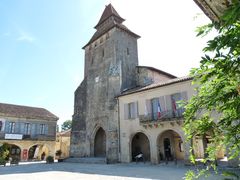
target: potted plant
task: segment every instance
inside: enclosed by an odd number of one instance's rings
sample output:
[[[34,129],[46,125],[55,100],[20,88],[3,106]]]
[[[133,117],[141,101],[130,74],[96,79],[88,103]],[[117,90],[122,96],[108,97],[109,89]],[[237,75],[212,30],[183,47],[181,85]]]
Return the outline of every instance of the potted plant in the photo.
[[[4,159],[6,158],[0,157],[0,165],[6,166],[6,162],[8,162]]]
[[[6,143],[4,143],[0,145],[0,165],[2,165],[6,166],[6,163],[9,157],[9,153],[8,146]]]
[[[60,157],[62,153],[62,151],[60,149],[56,151],[55,155],[60,158]]]
[[[62,151],[61,150],[57,150],[55,154],[56,155],[56,159],[58,159],[58,162],[63,162],[63,159],[61,157]]]
[[[54,163],[54,159],[53,156],[47,156],[46,161],[47,164]]]
[[[20,160],[19,157],[12,157],[10,163],[11,164],[13,164],[18,165]]]

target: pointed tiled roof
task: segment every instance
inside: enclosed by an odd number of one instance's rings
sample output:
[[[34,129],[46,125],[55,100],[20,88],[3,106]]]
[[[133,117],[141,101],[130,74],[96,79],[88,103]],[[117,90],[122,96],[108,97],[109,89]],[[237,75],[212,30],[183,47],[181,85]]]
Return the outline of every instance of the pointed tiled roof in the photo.
[[[104,11],[99,21],[95,27],[97,30],[94,34],[90,40],[83,48],[83,49],[96,40],[104,34],[111,30],[112,28],[116,27],[126,32],[136,38],[140,38],[140,36],[136,34],[131,31],[125,26],[122,23],[124,20],[117,12],[110,3],[108,6],[106,6]],[[106,20],[110,18],[110,17],[114,17],[114,20],[109,22],[102,27],[103,28],[97,28],[102,24],[103,24]]]
[[[110,4],[106,6],[104,11],[99,21],[95,27],[96,28],[101,24],[107,19],[112,16],[113,16],[119,20],[121,24],[124,20],[117,12],[111,4],[110,2]]]

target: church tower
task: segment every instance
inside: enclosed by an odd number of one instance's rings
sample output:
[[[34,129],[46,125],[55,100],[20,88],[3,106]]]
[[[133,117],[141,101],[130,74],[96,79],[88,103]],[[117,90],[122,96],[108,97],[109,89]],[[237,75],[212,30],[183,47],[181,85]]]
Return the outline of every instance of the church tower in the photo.
[[[74,109],[72,129],[70,155],[72,157],[106,157],[107,162],[118,162],[119,146],[119,132],[118,105],[116,96],[120,95],[122,91],[132,88],[136,86],[136,67],[138,64],[137,40],[140,36],[134,33],[121,23],[125,20],[116,11],[110,3],[105,9],[99,21],[95,27],[96,31],[88,43],[83,48],[85,51],[85,58],[84,79],[75,92]]]

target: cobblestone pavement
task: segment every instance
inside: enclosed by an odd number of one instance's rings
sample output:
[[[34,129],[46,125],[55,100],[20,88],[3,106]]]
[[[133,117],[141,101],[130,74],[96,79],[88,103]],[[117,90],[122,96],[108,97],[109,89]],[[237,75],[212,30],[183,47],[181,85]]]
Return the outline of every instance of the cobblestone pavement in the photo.
[[[56,179],[63,180],[73,180],[78,179],[91,180],[95,179],[100,180],[121,180],[125,179],[130,180],[152,179],[167,180],[179,180],[184,179],[185,174],[189,168],[194,168],[189,166],[170,164],[167,165],[163,164],[155,165],[139,163],[121,164],[91,164],[69,163],[64,163],[55,163],[51,164],[41,163],[29,163],[22,164],[15,166],[5,166],[7,167],[0,166],[0,180],[52,180]],[[219,176],[212,175],[208,178],[202,178],[205,179],[210,179],[215,180],[224,179]]]

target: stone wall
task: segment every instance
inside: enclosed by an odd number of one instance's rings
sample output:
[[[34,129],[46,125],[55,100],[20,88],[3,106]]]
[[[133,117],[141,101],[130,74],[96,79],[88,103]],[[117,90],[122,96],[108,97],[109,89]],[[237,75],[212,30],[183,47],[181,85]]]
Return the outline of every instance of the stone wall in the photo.
[[[136,86],[136,79],[135,68],[138,64],[137,49],[137,40],[124,31],[115,27],[85,48],[85,79],[78,88],[75,93],[75,102],[73,120],[73,125],[71,143],[71,149],[70,156],[79,157],[94,156],[94,141],[97,130],[101,127],[106,132],[106,157],[108,162],[117,162],[118,160],[118,106],[116,97],[120,94],[122,90],[131,88]]]

